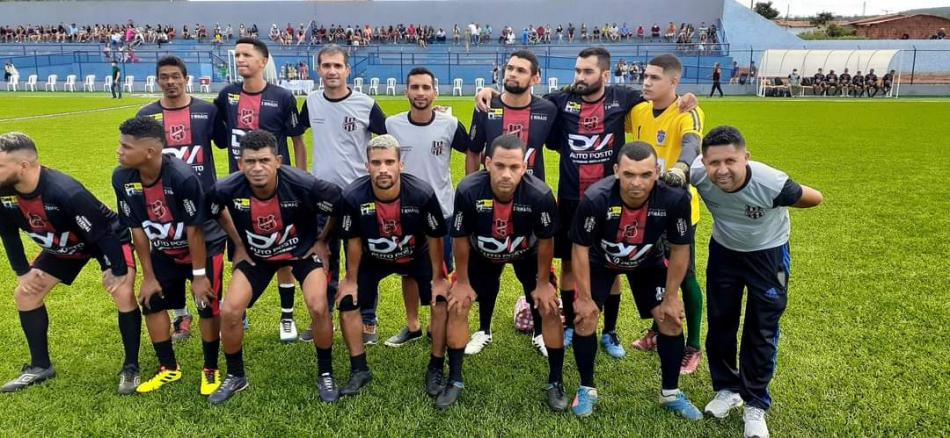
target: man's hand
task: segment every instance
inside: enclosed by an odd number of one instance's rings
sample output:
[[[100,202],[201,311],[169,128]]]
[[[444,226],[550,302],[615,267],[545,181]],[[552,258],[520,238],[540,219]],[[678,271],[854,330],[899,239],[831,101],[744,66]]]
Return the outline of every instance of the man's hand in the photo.
[[[343,298],[349,296],[354,304],[357,304],[358,292],[358,286],[356,281],[348,278],[346,278],[340,284],[335,302],[337,308],[339,308]]]
[[[657,314],[658,322],[664,323],[665,322],[669,322],[673,323],[678,327],[682,327],[683,305],[682,301],[678,296],[665,298],[658,307]]]
[[[18,277],[18,284],[20,289],[27,295],[35,295],[43,292],[43,284],[47,276],[46,272],[33,268],[25,274]]]
[[[153,295],[157,294],[162,297],[162,292],[161,287],[154,275],[147,276],[144,276],[140,287],[139,298],[139,302],[142,307],[150,309],[150,301]]]
[[[432,296],[432,300],[431,304],[434,305],[438,303],[437,298],[442,297],[448,301],[448,295],[451,284],[447,278],[440,278],[440,279],[432,281],[431,286]]]
[[[693,93],[686,93],[680,97],[678,107],[680,111],[684,113],[690,111],[694,109],[698,106],[698,101],[696,97]]]
[[[575,324],[579,324],[581,321],[585,320],[589,321],[594,319],[596,321],[598,309],[591,297],[576,296],[574,302],[575,320]]]
[[[537,286],[534,291],[531,292],[531,296],[534,302],[534,307],[544,313],[558,311],[558,304],[557,295],[553,285],[548,281],[539,279]]]
[[[236,266],[242,262],[248,262],[251,266],[255,266],[255,264],[248,254],[243,244],[236,244],[232,260],[232,266]]]
[[[469,282],[463,282],[459,281],[454,284],[449,292],[447,300],[448,300],[449,310],[450,311],[471,305],[477,298],[477,295]]]
[[[499,93],[495,90],[489,87],[485,87],[477,93],[475,97],[476,101],[476,110],[483,112],[487,112],[490,108],[490,103],[493,97]]]
[[[674,187],[687,188],[688,186],[688,180],[686,174],[687,167],[685,163],[677,162],[663,174],[662,179],[666,184]]]
[[[207,276],[201,275],[193,278],[192,283],[192,288],[196,306],[200,309],[206,308],[215,298],[211,283]]]
[[[304,257],[311,257],[315,255],[319,258],[325,267],[329,265],[329,257],[330,253],[327,241],[318,240],[311,249],[307,253]]]

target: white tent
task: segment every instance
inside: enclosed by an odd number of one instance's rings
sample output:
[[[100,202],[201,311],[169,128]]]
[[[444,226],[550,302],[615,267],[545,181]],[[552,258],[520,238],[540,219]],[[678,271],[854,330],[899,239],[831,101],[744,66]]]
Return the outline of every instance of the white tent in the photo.
[[[787,78],[793,69],[797,69],[803,77],[809,76],[821,68],[825,71],[834,70],[840,72],[847,68],[852,72],[862,71],[866,73],[872,68],[881,76],[892,69],[897,71],[893,86],[888,95],[898,97],[901,72],[900,62],[894,62],[901,50],[767,50],[763,54],[757,76],[761,78]],[[760,80],[757,94],[764,97],[765,81]]]

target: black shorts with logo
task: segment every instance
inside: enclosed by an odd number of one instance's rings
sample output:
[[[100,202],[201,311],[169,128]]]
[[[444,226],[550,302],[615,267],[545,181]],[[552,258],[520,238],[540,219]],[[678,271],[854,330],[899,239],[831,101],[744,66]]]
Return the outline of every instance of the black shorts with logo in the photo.
[[[235,270],[239,270],[245,275],[252,287],[252,298],[248,305],[248,308],[252,307],[266,289],[279,269],[286,267],[290,267],[295,278],[302,287],[305,280],[312,272],[323,268],[323,261],[317,256],[312,256],[301,259],[284,261],[271,262],[255,260],[255,265],[252,265],[246,261],[242,261],[235,266]],[[320,275],[327,275],[324,271]]]
[[[185,308],[187,299],[186,282],[193,280],[192,264],[179,264],[162,253],[152,252],[151,256],[152,266],[155,276],[162,290],[161,296],[157,294],[152,296],[147,307],[142,307],[142,313],[146,315],[162,311]],[[224,254],[219,252],[207,257],[205,266],[207,277],[211,284],[214,298],[207,306],[198,308],[198,313],[201,318],[210,318],[220,315],[220,300],[222,296],[224,261]]]
[[[665,292],[667,269],[663,266],[651,266],[641,267],[629,272],[624,272],[593,264],[590,264],[590,285],[592,298],[601,310],[617,277],[621,273],[625,274],[629,283],[641,319],[648,319],[652,318],[651,310],[662,303]]]
[[[39,270],[59,280],[64,284],[71,285],[81,272],[84,267],[91,258],[95,258],[98,262],[102,272],[111,269],[103,254],[98,252],[91,257],[73,258],[60,257],[46,252],[41,252],[32,263],[31,267]],[[135,260],[132,251],[131,245],[126,243],[122,245],[123,254],[130,274],[134,275],[135,265]]]

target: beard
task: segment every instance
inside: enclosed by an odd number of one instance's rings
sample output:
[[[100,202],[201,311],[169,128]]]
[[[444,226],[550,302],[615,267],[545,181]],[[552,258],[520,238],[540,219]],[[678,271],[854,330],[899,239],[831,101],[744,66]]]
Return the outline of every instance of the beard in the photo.
[[[593,94],[599,92],[603,87],[603,81],[598,80],[597,82],[589,84],[580,84],[576,83],[572,84],[571,89],[573,93],[578,95],[585,96]]]
[[[19,183],[19,179],[16,175],[12,175],[7,178],[8,179],[2,180],[0,180],[0,187],[7,188],[12,187],[18,183]]]
[[[528,90],[528,86],[521,86],[516,83],[512,81],[504,81],[504,90],[509,93],[514,94],[523,94]]]
[[[389,176],[385,177],[376,177],[373,181],[373,185],[378,189],[383,190],[387,190],[393,187],[395,182],[394,178]]]

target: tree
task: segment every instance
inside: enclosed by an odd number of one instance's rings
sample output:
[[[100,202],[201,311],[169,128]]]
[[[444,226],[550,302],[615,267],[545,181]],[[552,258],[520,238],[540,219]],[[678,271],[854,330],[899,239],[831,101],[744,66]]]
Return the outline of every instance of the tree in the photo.
[[[826,25],[834,20],[834,15],[829,12],[820,12],[814,17],[810,18],[810,24],[811,24],[817,27],[821,27]]]
[[[754,8],[755,12],[767,19],[770,20],[774,19],[779,16],[780,12],[773,7],[773,1],[768,1],[766,2],[759,2],[755,3]]]

